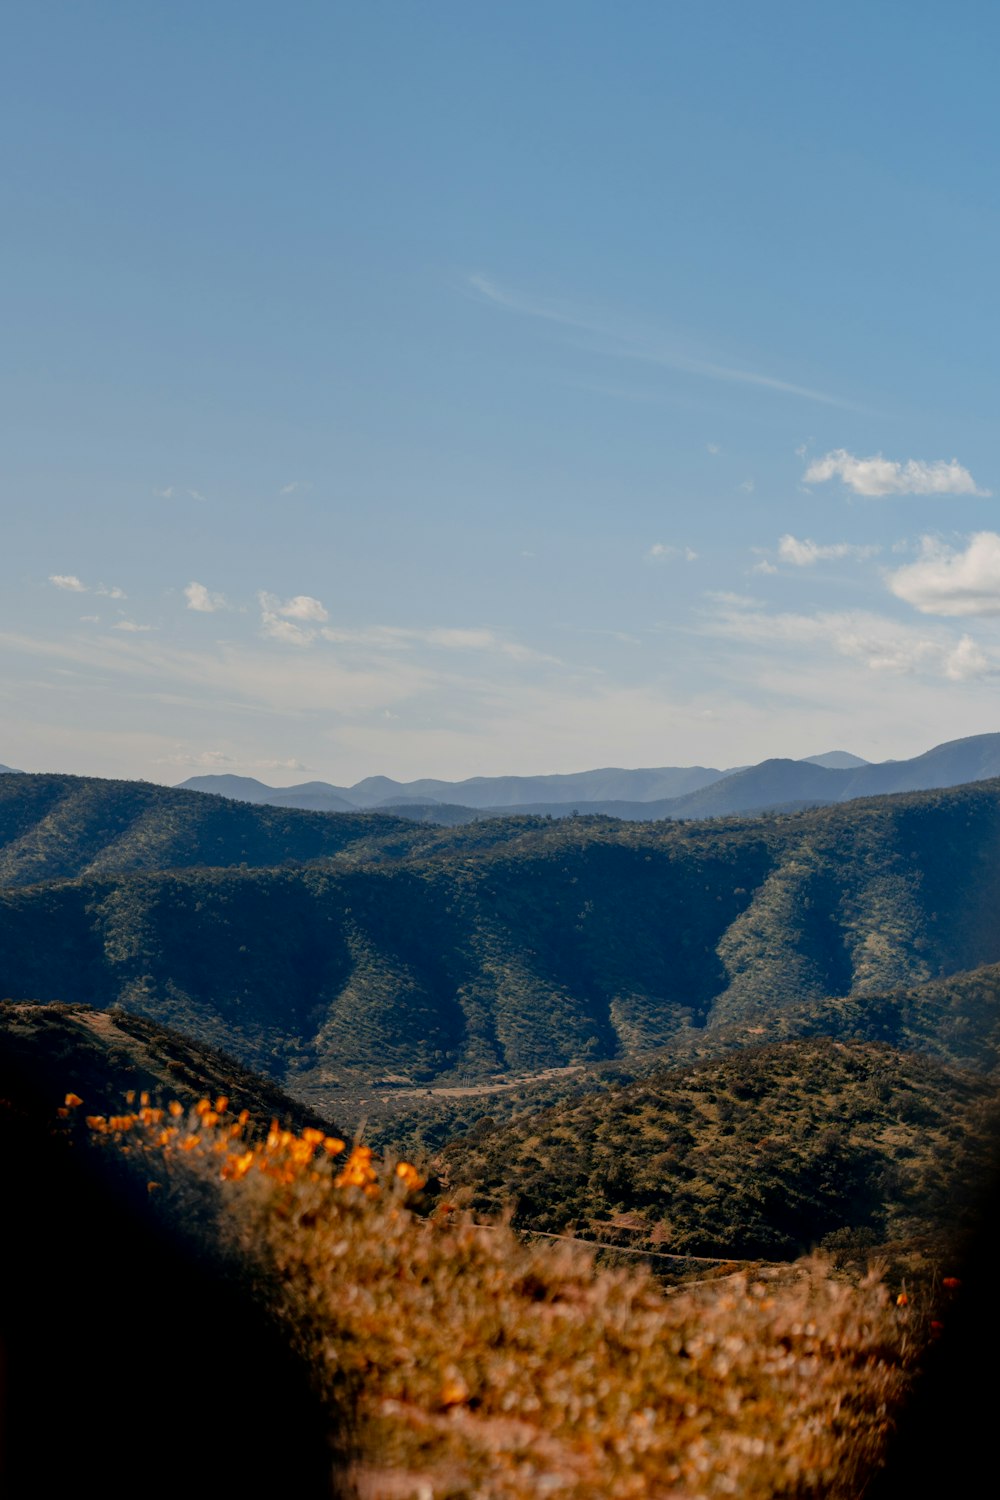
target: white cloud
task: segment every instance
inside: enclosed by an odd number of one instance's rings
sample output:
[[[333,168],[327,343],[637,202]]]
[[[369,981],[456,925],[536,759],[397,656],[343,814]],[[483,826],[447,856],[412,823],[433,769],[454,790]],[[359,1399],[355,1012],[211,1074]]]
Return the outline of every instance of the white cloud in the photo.
[[[175,485],[171,485],[161,489],[154,489],[152,494],[159,499],[170,500],[177,496],[185,495],[199,502],[207,502],[207,497],[195,489],[186,487],[182,489]]]
[[[778,555],[782,561],[798,567],[811,566],[820,561],[850,558],[864,560],[878,553],[879,547],[872,545],[859,545],[844,543],[820,544],[808,539],[798,539],[788,533],[779,538]]]
[[[699,554],[689,546],[682,547],[658,542],[651,545],[645,554],[647,561],[662,562],[681,557],[687,563],[697,561]]]
[[[299,595],[284,601],[275,595],[262,590],[258,596],[261,612],[261,631],[266,637],[297,646],[310,646],[317,638],[318,632],[311,622],[323,622],[329,619],[329,614],[321,602],[311,596]],[[297,621],[308,622],[302,626]]]
[[[320,601],[310,596],[299,595],[283,601],[277,596],[262,590],[258,596],[262,610],[284,618],[307,621],[326,622],[329,618],[328,612]]]
[[[214,612],[228,607],[226,598],[224,594],[211,592],[203,584],[193,581],[184,588],[183,592],[187,601],[187,609],[199,612]]]
[[[906,565],[887,575],[887,582],[891,592],[924,613],[946,616],[991,615],[1000,614],[1000,533],[984,531],[973,535],[965,550],[954,550],[932,537],[922,538],[922,554],[917,562]]]
[[[328,612],[319,600],[310,596],[300,595],[294,597],[279,607],[277,612],[285,617],[299,620],[325,622],[329,619]]]
[[[92,589],[86,585],[75,575],[49,575],[49,582],[61,589],[79,593],[93,592],[98,595],[118,600],[127,598],[125,591],[116,586],[109,586],[102,582]]]
[[[948,678],[955,681],[962,681],[976,678],[989,674],[997,669],[991,663],[979,645],[968,635],[964,635],[946,661],[945,672]]]
[[[209,750],[197,752],[188,752],[180,750],[171,755],[156,758],[155,764],[186,766],[215,767],[231,765],[235,763],[232,757],[224,752],[217,750]]]
[[[115,624],[112,628],[123,632],[134,633],[143,633],[151,631],[155,628],[147,624],[142,624],[127,620],[121,620]]]
[[[714,442],[710,442],[706,444],[706,449],[709,454],[714,456],[719,454],[721,451],[721,444]]]
[[[751,477],[741,482],[738,488],[739,490],[746,493],[753,493],[755,489],[755,482]]]
[[[82,623],[99,623],[100,619],[99,615],[86,614],[79,617]]]
[[[308,629],[304,629],[289,620],[281,618],[276,614],[264,609],[261,616],[261,633],[271,639],[298,646],[310,646],[316,638],[316,631]]]
[[[751,567],[750,572],[754,574],[768,575],[772,575],[778,572],[778,568],[773,563],[766,559],[762,559]]]
[[[916,627],[867,611],[822,611],[814,614],[770,613],[734,596],[717,595],[716,600],[723,608],[702,627],[705,633],[773,649],[779,646],[802,652],[830,649],[836,654],[861,663],[873,672],[965,680],[997,671],[997,663],[966,635],[957,642],[951,633],[940,627]]]
[[[310,768],[296,758],[272,758],[245,760],[218,749],[195,751],[178,747],[174,753],[156,757],[153,764],[187,767],[193,766],[211,768],[238,766],[244,769],[271,771],[306,771]]]
[[[943,494],[988,496],[991,492],[978,488],[970,472],[955,459],[930,462],[912,459],[902,462],[888,460],[880,454],[865,458],[856,457],[843,449],[836,449],[811,462],[803,477],[806,483],[821,483],[839,475],[845,485],[857,494],[870,497],[902,494],[939,495]]]

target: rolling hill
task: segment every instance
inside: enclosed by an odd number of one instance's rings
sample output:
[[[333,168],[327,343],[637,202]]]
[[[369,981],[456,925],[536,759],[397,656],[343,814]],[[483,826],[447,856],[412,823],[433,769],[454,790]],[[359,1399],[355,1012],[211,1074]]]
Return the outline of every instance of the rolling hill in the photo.
[[[0,885],[19,885],[86,874],[191,867],[271,866],[333,857],[375,838],[391,843],[394,835],[411,838],[413,823],[374,813],[354,813],[334,819],[313,812],[289,812],[203,797],[145,783],[54,775],[13,774],[0,779]]]
[[[594,818],[547,823],[515,818],[452,829],[430,829],[365,815],[327,816],[247,807],[186,793],[168,793],[164,819],[153,816],[161,789],[103,783],[125,822],[111,823],[92,785],[24,776],[0,784],[20,809],[6,806],[0,868],[22,880],[41,866],[79,869],[79,878],[0,888],[0,996],[121,1006],[233,1054],[321,1109],[334,1108],[339,1089],[388,1077],[423,1085],[634,1056],[732,1025],[775,1027],[777,1015],[805,1001],[880,994],[1000,960],[1000,782],[864,801],[789,817],[696,824],[628,824]],[[312,864],[252,868],[248,856],[272,860],[292,847]],[[68,795],[72,819],[53,856],[46,841]],[[179,861],[175,869],[134,868],[170,853]],[[229,867],[202,869],[221,842]]]
[[[476,1210],[497,1213],[514,1204],[517,1224],[558,1233],[571,1224],[584,1237],[682,1254],[780,1258],[803,1254],[820,1242],[862,1252],[875,1244],[933,1234],[971,1210],[992,1157],[999,1116],[995,1079],[960,1071],[886,1045],[818,1038],[744,1050],[690,1069],[661,1071],[623,1088],[583,1095],[547,1110],[525,1113],[503,1127],[487,1119],[447,1146],[438,1161],[448,1194],[469,1183]]]

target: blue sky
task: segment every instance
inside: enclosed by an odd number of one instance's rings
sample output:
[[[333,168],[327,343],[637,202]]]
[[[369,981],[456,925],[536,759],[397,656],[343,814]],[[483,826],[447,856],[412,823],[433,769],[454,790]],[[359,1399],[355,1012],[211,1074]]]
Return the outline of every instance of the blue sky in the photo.
[[[843,747],[874,759],[910,755],[948,737],[1000,729],[1000,551],[997,340],[996,7],[880,3],[519,4],[75,4],[13,1],[5,10],[0,82],[4,241],[0,586],[0,763],[171,782],[210,768],[275,781],[554,772],[603,765],[729,764]]]

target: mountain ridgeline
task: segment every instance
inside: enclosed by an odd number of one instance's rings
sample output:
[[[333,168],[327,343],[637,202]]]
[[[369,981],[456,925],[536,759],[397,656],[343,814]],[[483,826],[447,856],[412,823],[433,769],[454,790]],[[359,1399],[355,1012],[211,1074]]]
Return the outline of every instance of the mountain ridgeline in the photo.
[[[791,816],[695,823],[627,823],[599,818],[548,822],[516,817],[452,829],[428,828],[371,814],[324,815],[243,805],[140,784],[12,775],[0,785],[0,997],[123,1007],[232,1054],[319,1108],[335,1108],[338,1088],[387,1077],[422,1085],[533,1071],[686,1046],[691,1039],[739,1025],[767,1035],[785,1009],[831,997],[874,996],[1000,960],[1000,781],[871,800]]]
[[[315,781],[288,788],[272,788],[252,778],[221,774],[190,778],[184,788],[261,804],[332,811],[368,808],[448,825],[516,812],[538,816],[608,815],[627,820],[699,818],[831,804],[866,796],[940,788],[1000,776],[1000,734],[991,733],[948,742],[909,760],[871,764],[846,752],[836,751],[800,760],[778,758],[725,771],[697,766],[631,770],[609,768],[567,775],[480,777],[454,783],[427,778],[403,784],[382,776],[369,777],[348,788]]]

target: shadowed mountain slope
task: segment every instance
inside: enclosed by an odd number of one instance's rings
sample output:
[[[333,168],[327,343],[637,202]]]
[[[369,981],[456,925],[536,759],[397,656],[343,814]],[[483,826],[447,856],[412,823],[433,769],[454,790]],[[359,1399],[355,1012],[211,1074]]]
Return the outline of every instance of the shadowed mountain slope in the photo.
[[[1000,782],[862,802],[790,817],[704,824],[632,824],[582,819],[545,824],[523,819],[392,835],[360,856],[305,868],[185,870],[97,876],[0,891],[0,996],[123,1006],[226,1050],[324,1108],[338,1085],[390,1075],[420,1081],[522,1072],[638,1053],[728,1023],[772,1027],[776,1011],[803,1001],[881,993],[1000,960]],[[261,811],[201,798],[224,821]],[[277,816],[339,825],[341,818],[287,813]]]
[[[192,867],[267,866],[329,858],[370,839],[411,838],[413,824],[376,813],[349,813],[335,819],[314,812],[293,812],[200,796],[146,783],[63,776],[11,774],[0,779],[0,885],[16,885],[104,872]]]

